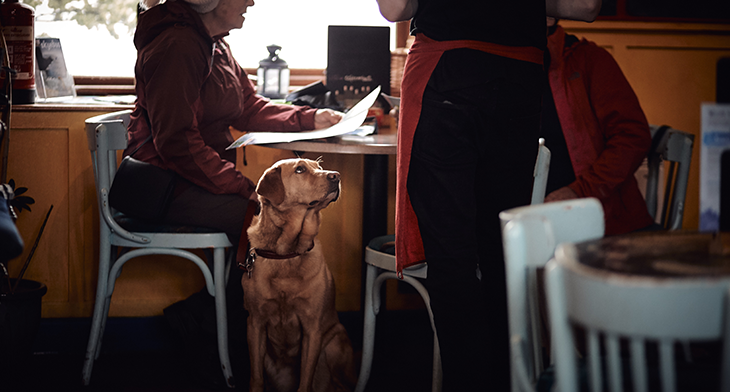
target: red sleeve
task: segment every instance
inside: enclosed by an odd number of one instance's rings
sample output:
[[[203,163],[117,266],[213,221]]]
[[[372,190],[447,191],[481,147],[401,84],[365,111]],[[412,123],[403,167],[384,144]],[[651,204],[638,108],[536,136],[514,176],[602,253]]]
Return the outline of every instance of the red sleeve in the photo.
[[[573,56],[580,56],[576,59],[582,67],[583,78],[593,111],[604,140],[604,148],[588,170],[577,178],[569,187],[582,197],[592,196],[605,199],[621,184],[634,174],[646,156],[651,144],[651,136],[648,124],[637,97],[613,57],[605,50],[593,44],[583,42],[578,45],[586,50],[574,52]]]
[[[235,168],[235,162],[226,161],[210,146],[205,143],[202,136],[197,115],[201,112],[201,91],[203,84],[208,76],[210,58],[207,54],[209,50],[192,29],[172,29],[175,36],[157,40],[155,46],[146,47],[143,68],[144,100],[154,138],[154,146],[164,167],[173,170],[186,179],[215,194],[240,194],[247,198],[254,189],[253,183]]]

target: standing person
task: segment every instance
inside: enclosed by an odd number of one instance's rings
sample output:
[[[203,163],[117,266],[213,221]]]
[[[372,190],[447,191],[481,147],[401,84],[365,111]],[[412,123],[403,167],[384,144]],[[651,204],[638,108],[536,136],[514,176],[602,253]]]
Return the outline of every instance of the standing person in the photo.
[[[396,210],[396,252],[398,269],[424,261],[428,262],[429,272],[427,281],[442,357],[444,391],[509,390],[510,375],[505,274],[498,215],[500,211],[529,203],[540,122],[546,11],[578,19],[592,20],[600,8],[600,2],[565,0],[569,4],[540,0],[489,1],[455,0],[447,4],[433,0],[378,0],[381,14],[390,21],[411,20],[411,34],[416,36],[407,59],[401,87],[401,109],[399,118]]]
[[[545,66],[547,81],[544,94],[541,133],[551,151],[551,167],[548,178],[546,202],[586,197],[597,197],[601,202],[604,210],[606,235],[615,235],[648,228],[659,228],[649,214],[634,174],[647,154],[651,145],[651,135],[648,123],[637,97],[613,57],[604,49],[589,41],[567,34],[554,18],[547,17],[548,36]]]
[[[247,211],[250,216],[249,200],[256,200],[255,184],[236,168],[236,150],[225,150],[233,141],[229,126],[241,131],[295,131],[325,128],[340,121],[342,114],[328,109],[317,110],[289,105],[274,104],[257,95],[246,74],[234,58],[224,38],[233,29],[241,28],[248,8],[254,5],[254,0],[172,0],[159,4],[157,0],[151,0],[140,15],[134,41],[138,52],[135,73],[137,98],[129,127],[129,146],[125,154],[135,151],[134,158],[176,172],[178,179],[173,199],[163,222],[206,227],[225,232],[239,255],[245,257],[248,243],[240,241]],[[243,313],[240,273],[231,273],[229,288],[229,308],[232,314]],[[193,305],[201,302],[190,300],[187,305],[168,308],[165,315],[178,313],[176,320],[183,322],[198,317],[200,312],[215,313],[209,306],[199,309]],[[197,323],[180,328],[188,332],[198,327]],[[219,369],[211,374],[220,375]]]

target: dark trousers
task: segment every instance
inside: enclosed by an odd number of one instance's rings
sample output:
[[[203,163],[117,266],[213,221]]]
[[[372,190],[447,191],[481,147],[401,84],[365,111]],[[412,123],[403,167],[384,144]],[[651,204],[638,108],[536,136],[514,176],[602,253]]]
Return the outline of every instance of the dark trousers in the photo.
[[[243,307],[243,292],[241,281],[243,273],[235,263],[237,252],[246,252],[247,243],[239,244],[249,200],[239,195],[216,195],[190,183],[186,182],[183,190],[173,200],[164,221],[169,223],[205,227],[225,232],[233,246],[226,256],[232,261],[226,292],[227,317],[229,328],[229,343],[230,355],[235,375],[245,381],[248,369],[247,362],[248,356],[246,342],[246,323],[247,313]],[[220,389],[226,385],[221,372],[218,357],[216,333],[216,317],[214,300],[203,287],[199,292],[166,308],[164,312],[167,320],[182,342],[182,360],[188,368],[193,382],[208,389]],[[244,365],[238,365],[239,361],[243,361]]]
[[[529,204],[538,140],[543,75],[541,66],[467,50],[452,55],[448,51],[444,54],[431,77],[423,98],[423,107],[414,139],[408,179],[408,193],[417,216],[429,269],[427,282],[442,355],[444,391],[509,391],[510,374],[505,271],[498,215],[500,211],[517,206]],[[460,66],[473,54],[468,67],[478,66],[480,74],[474,74]]]
[[[186,189],[173,199],[165,219],[166,222],[187,225],[205,227],[225,232],[233,245],[238,244],[243,226],[249,200],[239,195],[226,194],[218,195],[186,182]]]
[[[240,281],[242,273],[237,267],[235,262],[237,252],[246,252],[248,244],[239,244],[250,199],[238,195],[230,194],[214,194],[202,188],[186,182],[185,189],[173,199],[165,219],[166,222],[178,224],[205,227],[218,230],[226,233],[230,241],[233,245],[227,256],[232,262],[227,290],[229,301],[229,309],[233,306],[242,306],[243,293]]]

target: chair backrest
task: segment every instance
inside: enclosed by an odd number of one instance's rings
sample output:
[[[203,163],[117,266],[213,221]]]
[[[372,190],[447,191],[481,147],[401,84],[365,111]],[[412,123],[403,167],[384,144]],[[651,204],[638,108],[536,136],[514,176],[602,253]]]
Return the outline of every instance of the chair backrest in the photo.
[[[647,350],[647,341],[657,344],[659,385],[663,391],[676,391],[676,376],[674,346],[677,341],[725,339],[726,352],[730,335],[730,325],[726,320],[729,313],[728,300],[728,280],[712,278],[657,278],[615,273],[589,267],[576,261],[574,244],[563,244],[556,250],[556,258],[550,261],[546,268],[546,279],[550,325],[555,352],[556,380],[560,391],[579,391],[577,363],[572,328],[575,324],[584,328],[586,337],[588,383],[592,391],[602,391],[606,382],[611,391],[623,391],[625,376],[630,376],[633,392],[649,391],[654,367],[647,364],[647,357],[654,358],[653,350]],[[630,357],[630,374],[622,374],[621,345],[626,343]],[[722,364],[723,391],[728,391],[730,374],[727,359]]]
[[[545,144],[545,138],[539,138],[538,143],[538,154],[533,175],[534,178],[531,202],[532,205],[543,203],[545,195],[548,177],[551,158],[551,152]]]
[[[576,242],[603,237],[604,231],[604,219],[602,206],[596,198],[585,198],[520,207],[504,211],[500,214],[503,230],[503,238],[508,296],[509,324],[511,339],[513,390],[529,390],[543,368],[540,332],[541,319],[538,306],[537,269],[543,267],[552,257],[557,246],[564,242]]]
[[[652,139],[652,146],[648,156],[648,173],[645,196],[648,210],[651,216],[667,229],[672,230],[681,229],[693,147],[694,135],[664,126],[651,125]],[[669,168],[666,178],[661,211],[658,218],[657,214],[659,199],[660,167],[664,161],[669,161]]]
[[[111,231],[128,240],[142,244],[150,242],[149,238],[134,234],[122,228],[113,218],[113,212],[109,204],[108,196],[117,168],[117,151],[126,149],[128,142],[127,128],[130,118],[131,110],[124,110],[90,118],[85,121],[88,146],[91,153],[99,208],[102,224],[100,228],[102,232],[102,238]]]

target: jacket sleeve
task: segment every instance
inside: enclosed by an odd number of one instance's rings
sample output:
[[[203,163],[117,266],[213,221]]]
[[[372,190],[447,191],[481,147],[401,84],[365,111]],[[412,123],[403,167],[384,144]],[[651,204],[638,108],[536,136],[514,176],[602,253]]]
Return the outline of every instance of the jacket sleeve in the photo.
[[[593,196],[602,199],[609,197],[620,185],[633,176],[647,154],[651,144],[651,136],[647,121],[637,97],[613,57],[605,50],[593,44],[582,43],[578,45],[583,48],[582,55],[575,53],[577,63],[582,69],[578,70],[583,76],[583,81],[590,100],[590,105],[602,135],[603,147],[597,158],[584,173],[578,175],[576,181],[568,186],[581,197]]]
[[[208,75],[210,58],[206,53],[210,51],[192,35],[184,39],[188,29],[177,29],[175,39],[161,40],[156,48],[149,48],[149,55],[143,59],[144,63],[142,76],[145,84],[144,99],[149,117],[155,148],[164,166],[176,172],[184,178],[214,194],[239,194],[247,198],[254,189],[254,184],[235,168],[235,163],[222,159],[218,153],[203,140],[197,116],[201,111],[201,89]]]
[[[314,117],[317,109],[299,106],[272,103],[266,98],[256,95],[256,90],[245,72],[232,57],[231,61],[235,66],[242,86],[244,99],[244,113],[233,122],[232,126],[241,132],[293,132],[314,129]]]

